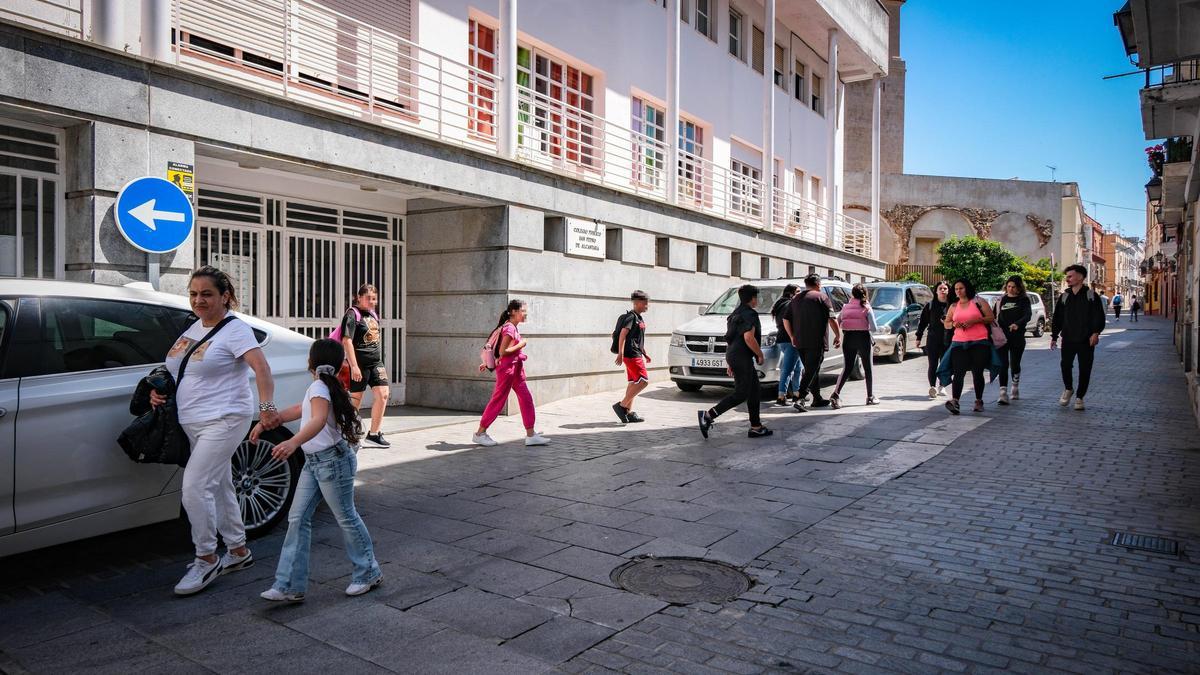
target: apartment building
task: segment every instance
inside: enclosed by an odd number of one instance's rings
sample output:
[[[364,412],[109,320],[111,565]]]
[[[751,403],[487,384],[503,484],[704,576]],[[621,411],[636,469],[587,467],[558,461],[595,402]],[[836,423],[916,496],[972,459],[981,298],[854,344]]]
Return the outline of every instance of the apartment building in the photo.
[[[1119,293],[1131,300],[1133,296],[1140,296],[1140,278],[1139,267],[1143,261],[1142,244],[1139,237],[1126,237],[1115,231],[1104,231],[1102,241],[1101,257],[1104,259],[1106,283],[1103,287],[1110,297]]]
[[[150,279],[169,292],[182,292],[190,268],[212,263],[234,274],[247,311],[316,337],[328,333],[361,281],[379,286],[385,343],[396,401],[466,409],[481,408],[492,385],[475,370],[475,353],[510,296],[530,302],[531,386],[542,401],[620,385],[605,345],[612,321],[636,287],[654,297],[648,348],[664,357],[670,331],[727,287],[750,279],[822,273],[858,280],[882,278],[876,222],[844,216],[843,135],[846,85],[887,75],[889,15],[879,0],[492,0],[477,4],[458,0],[8,0],[0,12],[0,275],[70,279],[113,284]],[[111,215],[116,194],[131,178],[170,172],[193,186],[197,221],[192,241],[162,256],[142,253],[120,237]]]
[[[1194,142],[1200,135],[1200,5],[1189,0],[1159,0],[1155,2],[1126,2],[1113,16],[1126,55],[1143,71],[1144,83],[1139,94],[1143,136],[1150,141],[1163,140],[1147,149],[1152,176],[1145,186],[1147,194],[1145,258],[1140,267],[1145,285],[1147,309],[1175,321],[1175,343],[1188,381],[1192,404],[1200,419],[1200,379],[1197,375],[1200,341],[1196,316],[1200,277],[1197,268],[1197,220],[1200,215],[1200,155]]]

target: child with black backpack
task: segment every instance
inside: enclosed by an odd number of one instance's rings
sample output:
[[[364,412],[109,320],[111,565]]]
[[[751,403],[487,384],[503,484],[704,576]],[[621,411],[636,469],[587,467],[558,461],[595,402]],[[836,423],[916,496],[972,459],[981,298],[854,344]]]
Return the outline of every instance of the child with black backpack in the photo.
[[[640,290],[636,290],[631,294],[632,308],[618,318],[612,336],[611,352],[616,355],[615,364],[625,366],[627,377],[626,397],[611,406],[621,423],[639,423],[645,420],[632,410],[634,398],[649,385],[647,366],[652,360],[644,351],[645,325],[642,315],[647,311],[649,303],[649,295]]]

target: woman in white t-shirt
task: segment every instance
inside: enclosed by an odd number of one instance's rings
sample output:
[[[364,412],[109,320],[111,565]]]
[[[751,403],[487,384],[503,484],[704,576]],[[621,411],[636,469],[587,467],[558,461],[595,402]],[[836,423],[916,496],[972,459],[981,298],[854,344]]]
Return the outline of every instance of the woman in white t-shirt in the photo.
[[[190,595],[201,591],[220,575],[251,567],[254,557],[246,546],[246,533],[232,480],[231,459],[256,414],[266,430],[281,424],[273,402],[274,385],[271,370],[250,326],[230,314],[238,306],[233,282],[227,273],[207,265],[191,274],[188,291],[191,308],[199,319],[180,336],[167,355],[166,365],[177,381],[176,402],[179,422],[190,442],[191,452],[182,479],[182,503],[190,522],[196,558],[174,590],[177,595]],[[256,411],[249,379],[251,370],[255,375],[260,403]],[[217,533],[223,538],[227,551],[223,557],[217,557]],[[160,406],[167,398],[152,391],[151,404]],[[188,358],[181,381],[179,370],[184,358]],[[204,338],[219,326],[218,330],[206,342]]]
[[[285,422],[301,419],[301,427],[295,436],[275,446],[272,456],[284,461],[300,447],[305,454],[305,460],[288,517],[288,530],[281,550],[273,587],[260,594],[263,599],[279,602],[301,602],[307,587],[313,513],[323,497],[342,530],[347,554],[353,566],[351,582],[344,592],[349,596],[363,595],[383,582],[382,572],[374,555],[371,537],[354,504],[354,484],[357,465],[355,447],[362,435],[362,426],[356,407],[337,376],[346,354],[343,345],[331,338],[314,341],[309,354],[309,369],[315,380],[307,389],[303,402],[281,411],[281,418]],[[264,430],[265,425],[257,425],[251,432],[252,441]]]

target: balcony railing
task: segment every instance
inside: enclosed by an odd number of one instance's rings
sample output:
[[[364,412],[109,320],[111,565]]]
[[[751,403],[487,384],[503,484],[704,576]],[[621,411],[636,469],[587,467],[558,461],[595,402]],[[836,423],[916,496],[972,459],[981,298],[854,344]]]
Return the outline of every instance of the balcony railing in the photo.
[[[1155,88],[1200,80],[1200,59],[1190,59],[1145,69],[1145,88]]]
[[[347,116],[492,154],[498,153],[497,135],[502,122],[497,104],[501,76],[438,54],[411,41],[308,0],[173,0],[174,44],[177,66]],[[517,86],[516,159],[522,163],[816,244],[874,258],[876,238],[869,225],[778,188],[768,188],[761,178],[737,172],[703,157],[680,151],[676,167],[668,166],[669,149],[664,142],[527,87]],[[0,18],[85,40],[84,0],[20,0],[0,5]],[[672,200],[668,186],[669,171],[676,171],[676,188]],[[773,218],[764,223],[765,199],[771,199]],[[1183,73],[1195,76],[1195,64]]]

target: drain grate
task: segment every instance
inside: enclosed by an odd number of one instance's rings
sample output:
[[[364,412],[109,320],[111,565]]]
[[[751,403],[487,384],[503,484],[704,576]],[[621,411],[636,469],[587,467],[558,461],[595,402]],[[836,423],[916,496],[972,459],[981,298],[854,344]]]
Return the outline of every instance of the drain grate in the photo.
[[[1170,555],[1179,555],[1179,546],[1177,541],[1160,537],[1141,535],[1125,532],[1117,532],[1113,536],[1110,544],[1131,549],[1139,550]]]
[[[624,589],[674,604],[687,604],[699,602],[724,603],[746,592],[751,586],[751,579],[738,569],[724,563],[688,558],[649,558],[636,559],[617,568],[611,574],[612,580]]]

